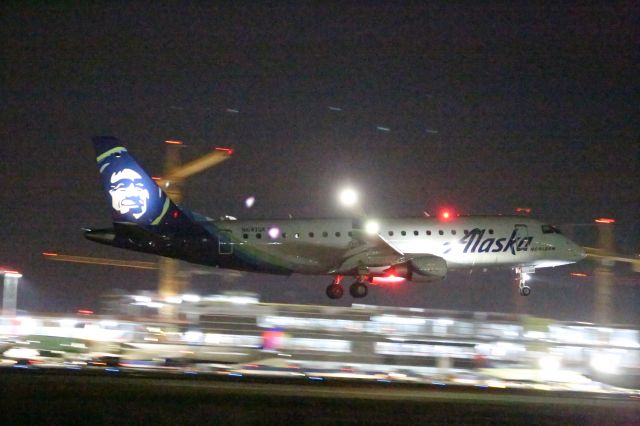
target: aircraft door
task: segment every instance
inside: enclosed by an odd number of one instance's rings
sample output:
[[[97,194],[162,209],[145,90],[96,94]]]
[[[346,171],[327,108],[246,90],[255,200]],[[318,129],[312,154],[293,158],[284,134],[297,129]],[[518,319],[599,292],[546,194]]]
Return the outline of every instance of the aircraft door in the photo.
[[[231,237],[231,230],[220,230],[219,235],[219,255],[229,255],[233,254],[233,243]]]
[[[524,224],[515,224],[514,228],[516,232],[516,237],[520,237],[522,239],[528,237],[529,237],[528,226]]]

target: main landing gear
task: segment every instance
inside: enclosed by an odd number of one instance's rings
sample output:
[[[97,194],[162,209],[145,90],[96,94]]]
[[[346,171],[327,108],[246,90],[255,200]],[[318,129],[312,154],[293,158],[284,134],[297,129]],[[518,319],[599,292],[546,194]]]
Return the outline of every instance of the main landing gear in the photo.
[[[366,284],[367,278],[366,276],[358,276],[356,281],[349,287],[349,292],[352,297],[357,298],[361,298],[365,297],[368,293],[368,288]],[[344,293],[344,287],[340,284],[344,276],[338,275],[331,284],[327,287],[326,292],[327,296],[331,299],[338,299],[342,297]]]
[[[516,279],[518,283],[519,288],[519,292],[521,296],[529,296],[531,292],[531,288],[525,283],[530,279],[530,274],[534,273],[535,269],[531,268],[519,267],[515,267],[516,275]]]

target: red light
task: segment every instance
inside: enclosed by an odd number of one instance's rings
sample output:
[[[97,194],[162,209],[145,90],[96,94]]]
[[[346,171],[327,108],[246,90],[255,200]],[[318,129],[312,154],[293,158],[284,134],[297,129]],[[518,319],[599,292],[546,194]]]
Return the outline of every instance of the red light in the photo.
[[[178,145],[182,145],[183,143],[182,141],[176,140],[166,140],[165,143],[167,144]]]
[[[94,311],[90,310],[82,309],[80,309],[76,312],[79,314],[85,315],[89,315],[94,314]]]
[[[161,180],[161,177],[157,176],[152,176],[152,178],[151,176],[152,180],[156,181]]]
[[[594,220],[596,223],[603,224],[611,224],[615,223],[615,219],[609,218],[599,218]]]
[[[517,207],[515,210],[516,213],[524,215],[530,215],[532,211],[532,209],[527,207]]]
[[[439,215],[438,215],[440,220],[445,221],[446,221],[450,220],[454,218],[455,214],[453,210],[448,208],[440,211]]]
[[[373,277],[372,282],[373,285],[384,285],[395,284],[400,283],[405,281],[405,278],[396,276],[394,275],[391,275],[387,276],[379,276]]]
[[[42,255],[45,256],[58,256],[58,254],[53,252],[42,252]]]
[[[226,148],[216,147],[215,150],[217,151],[221,151],[226,152],[228,156],[234,155],[233,154],[234,150],[231,148]]]
[[[589,276],[585,273],[575,272],[570,273],[571,276],[578,277],[585,277]]]
[[[172,212],[172,216],[175,220],[176,219],[180,216],[180,212],[176,210]]]

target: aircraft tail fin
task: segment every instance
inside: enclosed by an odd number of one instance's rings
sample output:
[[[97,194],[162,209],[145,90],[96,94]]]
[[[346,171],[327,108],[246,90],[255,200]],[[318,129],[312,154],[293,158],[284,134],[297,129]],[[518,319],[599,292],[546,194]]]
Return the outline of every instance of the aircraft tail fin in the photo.
[[[143,226],[164,226],[177,227],[185,223],[192,224],[189,212],[182,209],[175,204],[128,152],[121,142],[117,138],[106,136],[100,136],[92,139],[95,148],[97,161],[104,189],[111,202],[113,222],[132,223]]]

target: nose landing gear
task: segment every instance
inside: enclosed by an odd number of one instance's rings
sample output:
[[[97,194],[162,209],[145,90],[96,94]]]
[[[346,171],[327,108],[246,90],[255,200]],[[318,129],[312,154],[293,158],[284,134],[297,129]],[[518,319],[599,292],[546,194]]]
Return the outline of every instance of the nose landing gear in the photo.
[[[531,288],[525,283],[531,278],[530,274],[534,273],[535,269],[531,268],[521,267],[515,267],[516,276],[516,280],[518,281],[519,288],[519,292],[521,296],[529,296],[531,292]]]

